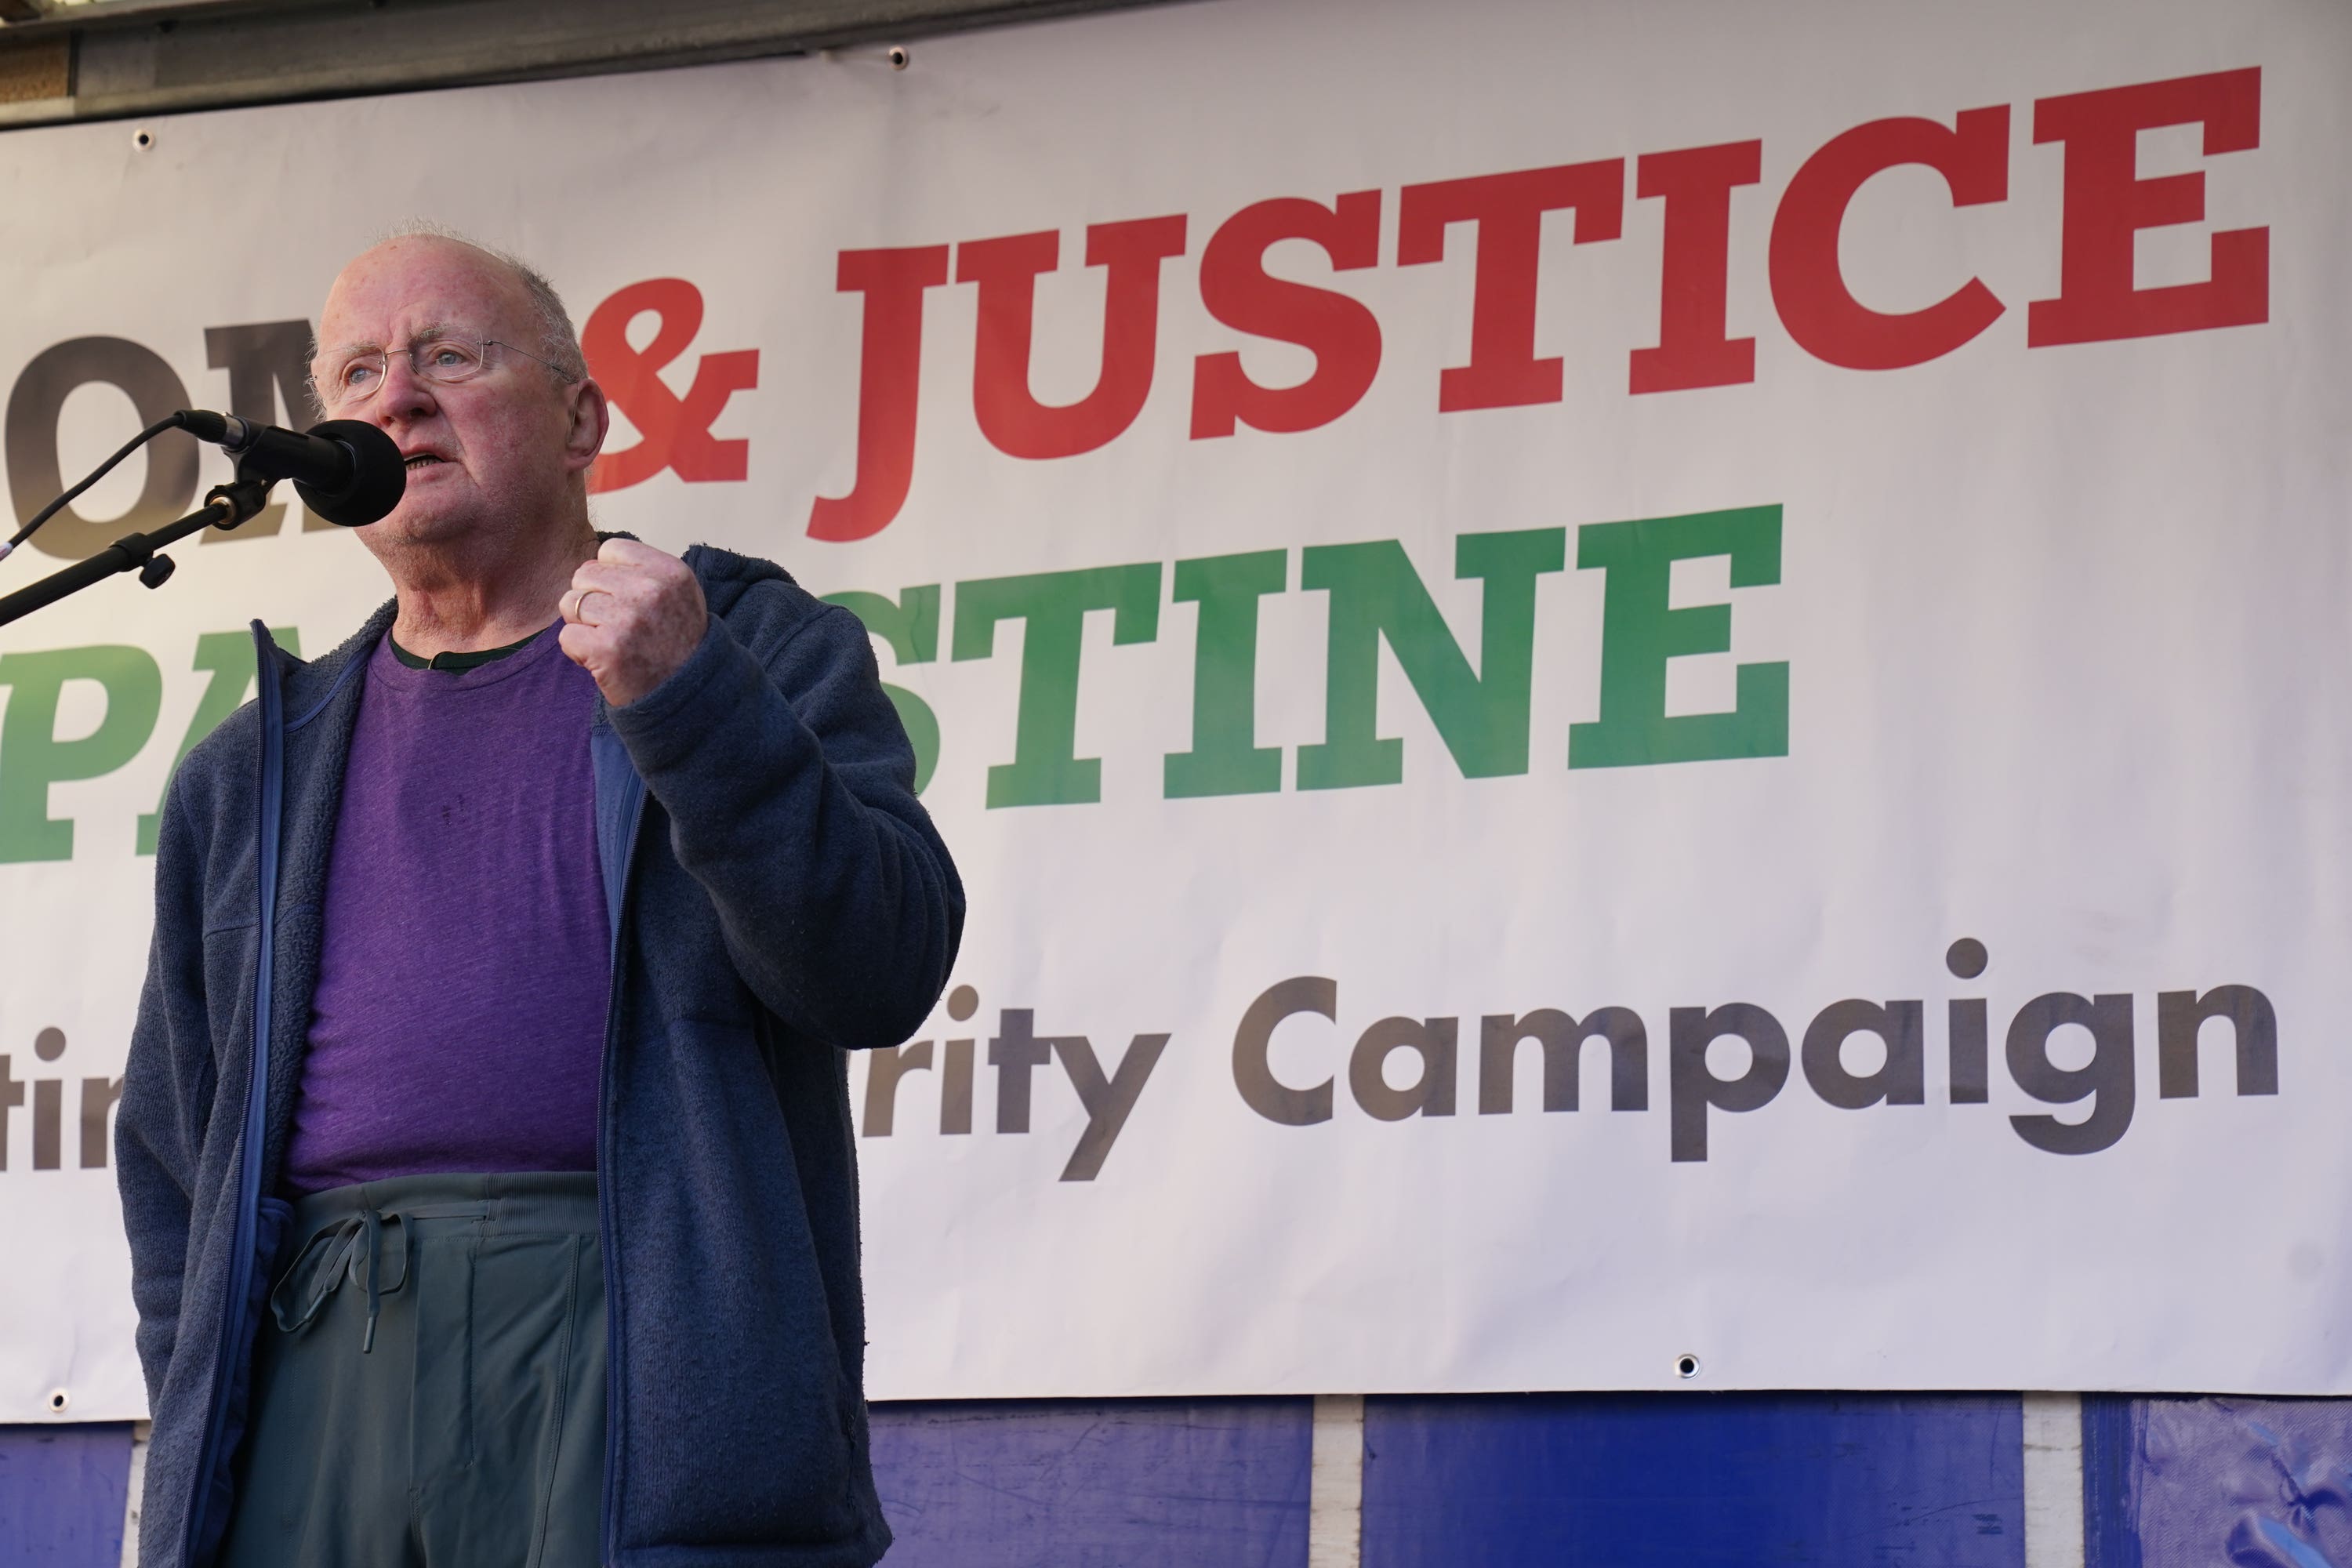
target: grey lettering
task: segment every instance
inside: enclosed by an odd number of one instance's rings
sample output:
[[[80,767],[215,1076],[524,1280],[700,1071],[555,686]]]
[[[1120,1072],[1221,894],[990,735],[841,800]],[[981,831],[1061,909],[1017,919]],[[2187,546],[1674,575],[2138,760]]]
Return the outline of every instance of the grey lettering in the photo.
[[[308,321],[295,320],[209,328],[205,332],[208,368],[228,371],[230,412],[241,417],[265,425],[285,424],[302,428],[325,416],[314,405],[308,380],[308,359],[312,331]],[[208,529],[201,537],[205,543],[272,536],[280,531],[288,507],[282,502],[272,502],[251,521],[226,532]],[[335,527],[304,510],[304,531],[329,531]]]
[[[1954,999],[1948,1005],[1950,1102],[1957,1104],[1981,1104],[1989,1102],[1988,1021],[1986,1002],[1981,999]]]
[[[2219,986],[2200,996],[2188,990],[2158,994],[2159,1098],[2190,1098],[2199,1093],[2198,1046],[2203,1024],[2213,1019],[2228,1019],[2232,1028],[2236,1060],[2236,1092],[2242,1096],[2278,1093],[2277,1028],[2274,1008],[2263,993],[2242,984]]]
[[[1455,1111],[1457,1020],[1448,1017],[1417,1020],[1391,1016],[1374,1023],[1360,1036],[1349,1060],[1350,1089],[1360,1107],[1375,1119],[1386,1121],[1401,1121],[1417,1113],[1431,1117],[1453,1115]],[[1402,1089],[1390,1088],[1383,1069],[1390,1054],[1411,1049],[1421,1058],[1421,1069],[1415,1083]]]
[[[1107,1081],[1088,1039],[1082,1036],[1058,1037],[1052,1042],[1087,1115],[1089,1122],[1059,1179],[1063,1181],[1092,1181],[1098,1173],[1170,1038],[1166,1034],[1137,1034],[1112,1076]]]
[[[33,1084],[33,1150],[32,1165],[35,1170],[58,1170],[62,1164],[62,1079],[37,1079]]]
[[[1701,1163],[1707,1158],[1708,1110],[1749,1112],[1769,1102],[1785,1084],[1790,1070],[1790,1047],[1784,1029],[1769,1012],[1753,1005],[1736,1003],[1707,1010],[1696,1007],[1676,1007],[1670,1010],[1669,1082],[1671,1161]],[[1748,1047],[1752,1057],[1747,1070],[1735,1079],[1720,1079],[1708,1071],[1706,1048],[1717,1037],[1739,1037]]]
[[[95,382],[114,385],[131,398],[142,427],[189,405],[188,394],[168,363],[134,341],[110,337],[84,337],[58,343],[36,355],[15,383],[0,433],[11,496],[20,524],[65,488],[58,447],[59,416],[69,394]],[[169,430],[145,448],[145,482],[135,504],[118,519],[92,521],[68,507],[51,519],[30,542],[47,553],[69,560],[84,560],[127,532],[152,529],[191,510],[198,477],[198,447],[192,436]]]
[[[1580,1095],[1579,1070],[1582,1045],[1595,1037],[1607,1042],[1611,1059],[1611,1104],[1613,1110],[1644,1110],[1648,1106],[1646,1032],[1640,1017],[1628,1008],[1606,1005],[1580,1020],[1556,1009],[1543,1008],[1517,1018],[1502,1013],[1482,1018],[1479,1089],[1481,1115],[1509,1113],[1513,1107],[1513,1068],[1517,1046],[1529,1039],[1540,1042],[1543,1058],[1543,1108],[1546,1112],[1578,1110]]]
[[[1916,1105],[1925,1103],[1923,1005],[1917,1001],[1898,1001],[1882,1005],[1849,998],[1824,1008],[1808,1027],[1801,1048],[1805,1078],[1823,1101],[1841,1109],[1858,1110],[1877,1104]],[[1866,1077],[1851,1074],[1842,1061],[1842,1047],[1846,1039],[1858,1033],[1876,1034],[1885,1045],[1885,1066]]]
[[[943,1135],[964,1135],[972,1132],[974,1093],[974,1041],[969,1037],[946,1040],[941,1091],[940,1131]]]
[[[104,1168],[109,1163],[108,1114],[122,1096],[123,1079],[98,1077],[82,1079],[79,1123],[79,1164],[84,1169]]]
[[[1003,1009],[1000,1016],[1000,1034],[990,1041],[988,1062],[998,1069],[996,1099],[996,1131],[1000,1133],[1026,1133],[1030,1131],[1033,1070],[1051,1059],[1052,1039],[1039,1039],[1034,1033],[1034,1009]]]
[[[908,1072],[929,1070],[932,1065],[932,1042],[923,1039],[895,1047],[878,1047],[866,1053],[869,1065],[865,1099],[862,1135],[868,1138],[891,1136],[894,1130],[896,1096],[900,1079]]]
[[[1245,1103],[1264,1118],[1282,1125],[1305,1126],[1329,1121],[1333,1112],[1334,1092],[1332,1078],[1308,1089],[1293,1089],[1275,1079],[1268,1061],[1272,1033],[1284,1019],[1299,1013],[1314,1013],[1328,1020],[1336,1019],[1337,982],[1326,977],[1306,976],[1290,978],[1270,987],[1251,1004],[1236,1030],[1232,1067],[1236,1086]]]
[[[2090,1115],[2079,1123],[2067,1123],[2045,1115],[2014,1115],[2010,1120],[2021,1138],[2038,1150],[2063,1154],[2088,1154],[2109,1148],[2123,1136],[2132,1118],[2135,1102],[2133,1005],[2129,994],[2105,994],[2093,998],[2063,993],[2040,995],[2018,1011],[2007,1032],[2006,1053],[2011,1075],[2027,1094],[2048,1104],[2071,1104],[2088,1098],[2094,1100]],[[2087,1068],[2062,1069],[2049,1060],[2048,1038],[2058,1028],[2069,1026],[2084,1026],[2094,1037],[2094,1057]]]
[[[25,1082],[13,1078],[11,1071],[11,1057],[0,1053],[0,1172],[7,1168],[10,1118],[10,1111],[24,1105],[26,1098]]]

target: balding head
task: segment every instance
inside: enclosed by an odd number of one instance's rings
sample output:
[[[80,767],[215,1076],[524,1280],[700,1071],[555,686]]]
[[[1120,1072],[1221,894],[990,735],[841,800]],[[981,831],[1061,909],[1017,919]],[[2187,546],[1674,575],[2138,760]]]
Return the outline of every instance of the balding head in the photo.
[[[575,330],[559,294],[544,274],[517,256],[483,244],[446,227],[419,222],[403,225],[352,259],[338,277],[337,285],[392,260],[412,258],[425,251],[438,250],[456,267],[472,270],[493,289],[501,274],[511,288],[504,290],[509,308],[519,300],[530,322],[529,334],[516,337],[517,345],[555,367],[561,379],[578,379],[586,369]],[[339,345],[326,333],[323,317],[320,331],[313,336],[312,395],[320,416],[325,415],[324,392],[316,380],[322,349]]]
[[[478,551],[499,541],[519,543],[543,532],[572,541],[588,536],[584,480],[606,429],[604,394],[584,375],[569,322],[546,279],[521,262],[452,234],[410,231],[371,246],[338,274],[320,314],[311,375],[327,415],[366,419],[392,436],[410,462],[409,489],[398,510],[362,535],[389,566],[392,552],[418,549]],[[464,375],[453,382],[440,373],[446,366]],[[448,344],[427,362],[425,350]]]

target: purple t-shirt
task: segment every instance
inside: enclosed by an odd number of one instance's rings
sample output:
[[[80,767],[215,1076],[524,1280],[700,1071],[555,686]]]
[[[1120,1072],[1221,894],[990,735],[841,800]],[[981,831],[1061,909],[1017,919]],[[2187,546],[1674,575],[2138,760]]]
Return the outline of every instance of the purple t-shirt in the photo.
[[[369,658],[326,880],[321,957],[283,1184],[298,1194],[415,1173],[594,1170],[597,1100],[610,973],[608,923],[595,836],[589,736],[597,693],[593,677],[562,654],[551,629],[509,656],[460,671],[404,667],[385,640]]]

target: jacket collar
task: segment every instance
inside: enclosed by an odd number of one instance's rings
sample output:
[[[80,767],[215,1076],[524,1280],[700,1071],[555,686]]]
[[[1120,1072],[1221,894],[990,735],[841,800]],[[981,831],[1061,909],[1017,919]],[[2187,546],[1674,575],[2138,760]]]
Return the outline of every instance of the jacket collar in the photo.
[[[289,725],[310,714],[328,697],[353,661],[368,658],[396,616],[397,600],[383,603],[354,634],[332,650],[307,661],[278,648],[278,655],[283,684],[285,715]]]

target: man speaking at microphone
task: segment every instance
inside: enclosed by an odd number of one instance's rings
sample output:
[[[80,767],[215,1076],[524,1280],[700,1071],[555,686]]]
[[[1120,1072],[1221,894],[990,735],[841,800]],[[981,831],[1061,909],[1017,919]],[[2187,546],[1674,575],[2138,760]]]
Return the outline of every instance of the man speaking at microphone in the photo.
[[[607,406],[552,289],[516,261],[442,234],[407,233],[362,254],[338,276],[321,314],[313,378],[325,414],[382,427],[410,469],[399,508],[360,535],[391,578],[394,597],[339,649],[308,665],[264,647],[258,696],[188,755],[168,791],[157,858],[157,923],[119,1120],[119,1166],[152,1417],[139,1560],[151,1568],[418,1568],[871,1564],[888,1543],[867,1464],[856,1196],[844,1049],[900,1042],[935,1004],[961,937],[961,885],[912,787],[914,760],[857,620],[814,599],[776,566],[699,545],[681,558],[591,529],[584,483],[607,432]]]

